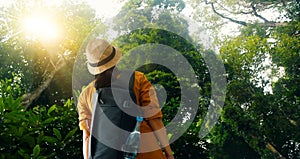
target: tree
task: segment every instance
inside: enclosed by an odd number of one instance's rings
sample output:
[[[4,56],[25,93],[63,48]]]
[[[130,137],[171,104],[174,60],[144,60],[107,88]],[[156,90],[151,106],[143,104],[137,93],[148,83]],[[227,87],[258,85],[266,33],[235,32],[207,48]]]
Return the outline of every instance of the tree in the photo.
[[[300,119],[299,102],[300,48],[299,29],[299,2],[290,0],[272,1],[265,0],[251,1],[247,0],[241,1],[224,0],[220,1],[191,1],[194,8],[195,20],[205,23],[215,29],[220,25],[227,23],[240,25],[238,36],[219,41],[220,53],[217,57],[213,51],[204,49],[202,45],[193,45],[188,29],[188,22],[179,15],[185,7],[185,3],[180,0],[173,1],[161,0],[140,1],[138,0],[128,1],[113,20],[115,27],[102,25],[95,16],[93,11],[84,3],[75,1],[65,1],[60,5],[52,7],[45,7],[44,2],[28,3],[24,1],[16,1],[13,6],[1,8],[0,27],[0,64],[1,68],[0,73],[0,112],[1,118],[0,125],[4,133],[0,134],[1,141],[5,141],[0,146],[5,150],[2,156],[8,153],[14,153],[18,157],[30,158],[54,155],[46,151],[44,142],[51,143],[50,147],[56,148],[58,144],[62,150],[57,150],[55,156],[63,155],[62,151],[72,152],[81,139],[66,144],[63,137],[77,138],[81,135],[77,132],[76,114],[72,108],[72,100],[66,100],[71,94],[71,69],[77,52],[83,52],[86,35],[97,36],[102,33],[106,36],[110,35],[109,29],[113,29],[121,35],[113,41],[122,49],[125,56],[137,50],[144,54],[128,60],[124,63],[136,66],[144,63],[143,57],[154,55],[160,57],[164,50],[155,50],[158,44],[177,50],[191,64],[197,78],[196,82],[199,87],[194,88],[195,81],[177,77],[171,69],[162,65],[150,63],[137,68],[146,74],[152,83],[163,85],[168,96],[162,110],[165,124],[169,124],[178,112],[181,120],[187,113],[193,113],[194,109],[180,109],[180,101],[187,96],[180,96],[180,85],[189,86],[191,91],[196,89],[201,93],[198,110],[195,118],[185,133],[171,145],[177,158],[299,158],[300,151],[299,146],[300,137],[299,128]],[[207,56],[211,56],[217,59],[222,59],[226,68],[228,84],[225,105],[218,123],[207,137],[199,140],[198,133],[211,99],[211,86],[216,83],[211,82],[207,62],[202,59]],[[55,10],[64,29],[64,36],[56,46],[32,38],[28,39],[20,30],[20,24],[17,17],[33,10],[32,4],[39,6],[51,13]],[[20,105],[21,97],[24,93],[33,99],[27,103],[37,102],[30,105],[42,104],[26,111]],[[87,71],[83,56],[78,59],[83,65],[77,65],[78,75]],[[182,72],[190,70],[184,70],[180,67],[183,62],[169,55],[169,62],[177,64],[178,70]],[[271,11],[277,15],[275,19],[267,16],[263,13]],[[68,107],[61,107],[52,103],[65,103]],[[14,142],[21,144],[21,149],[14,147]],[[74,156],[80,152],[78,145]],[[95,25],[100,26],[90,33]],[[169,134],[172,140],[175,134]],[[158,86],[158,92],[163,90]],[[77,79],[81,81],[88,82],[83,79]],[[66,102],[59,102],[62,98]],[[73,134],[68,134],[71,129]],[[138,46],[144,46],[145,50]]]
[[[277,0],[273,1],[265,0],[249,0],[237,1],[233,0],[215,1],[203,0],[205,1],[191,1],[195,7],[198,7],[200,3],[203,3],[209,7],[214,15],[240,25],[245,26],[252,25],[256,23],[262,27],[273,27],[286,25],[288,21],[292,20],[292,21],[296,20],[297,21],[299,17],[299,1],[287,0]],[[271,12],[272,13],[276,12],[275,18],[272,16],[266,14],[265,11]],[[248,16],[248,19],[243,18]]]
[[[188,26],[188,22],[179,15],[185,5],[183,1],[128,1],[124,6],[116,17],[112,20],[114,24],[114,30],[119,32],[121,36],[117,37],[114,42],[121,48],[125,56],[132,53],[137,53],[134,57],[123,63],[133,67],[143,63],[147,56],[154,56],[161,57],[161,54],[167,54],[163,49],[159,51],[156,50],[157,45],[169,46],[182,54],[192,66],[197,78],[197,83],[202,88],[197,88],[198,92],[201,90],[203,96],[199,97],[201,101],[199,104],[199,110],[196,115],[195,119],[191,124],[190,128],[177,140],[172,145],[176,158],[200,158],[198,157],[208,158],[208,154],[207,150],[208,144],[205,140],[200,140],[198,134],[201,124],[201,120],[205,114],[204,113],[209,104],[210,94],[209,73],[206,65],[198,50],[205,54],[201,44],[195,46],[191,43],[192,39],[189,34]],[[192,91],[193,82],[182,78],[177,77],[171,69],[153,62],[138,68],[137,69],[145,73],[149,79],[154,84],[158,84],[163,85],[167,92],[167,100],[162,110],[164,115],[164,121],[166,125],[175,117],[176,113],[181,114],[182,117],[194,110],[180,110],[180,100],[187,97],[180,97],[179,81],[187,81],[182,85],[188,85]],[[177,61],[170,55],[165,55],[169,63],[177,64],[177,71],[187,71],[179,67],[183,61]],[[214,54],[212,51],[206,53]],[[177,134],[169,134],[175,136]],[[144,49],[138,46],[144,47]]]
[[[219,41],[227,37],[231,37],[232,38],[240,33],[241,30],[247,26],[249,33],[260,32],[268,36],[269,31],[277,27],[283,26],[287,26],[291,22],[295,22],[299,21],[299,15],[300,5],[299,1],[291,0],[277,0],[273,1],[265,0],[244,0],[240,1],[236,0],[223,0],[219,1],[207,0],[190,0],[189,2],[195,10],[191,15],[193,19],[194,19],[204,26],[207,31],[211,34],[216,43],[221,45],[222,41]],[[231,33],[232,35],[228,34]]]
[[[6,68],[7,74],[3,73],[4,78],[13,72],[17,72],[22,76],[24,83],[24,89],[26,93],[23,97],[23,103],[25,107],[28,107],[35,102],[43,104],[48,104],[60,102],[63,98],[71,97],[72,93],[71,79],[72,67],[77,53],[82,43],[88,34],[99,22],[95,17],[94,11],[85,3],[81,1],[73,0],[75,1],[62,1],[61,4],[54,4],[51,6],[47,5],[48,3],[41,1],[32,1],[29,3],[26,1],[16,1],[12,2],[12,5],[2,7],[1,18],[1,41],[2,39],[1,47],[6,48],[14,48],[1,51],[1,56],[6,57],[12,57],[11,60],[1,63],[1,67]],[[45,14],[54,18],[60,30],[60,39],[48,40],[49,38],[40,39],[36,34],[29,38],[23,27],[25,18],[33,14]],[[34,13],[37,9],[40,13]]]
[[[222,153],[229,158],[233,158],[237,154],[241,154],[239,158],[243,157],[252,158],[289,158],[295,158],[299,157],[299,148],[297,147],[299,139],[299,127],[298,122],[299,111],[295,111],[298,107],[298,102],[299,96],[297,87],[298,81],[298,72],[299,54],[295,53],[299,51],[299,39],[298,35],[299,21],[297,16],[292,16],[287,9],[282,14],[292,20],[281,25],[275,26],[270,25],[266,22],[253,24],[248,24],[241,29],[241,34],[233,39],[229,39],[222,43],[220,54],[225,64],[228,75],[228,83],[227,98],[220,123],[212,134],[212,143],[215,144],[215,150]],[[298,2],[292,1],[288,7],[281,5],[290,9],[298,7]],[[270,7],[279,7],[277,2],[269,3],[258,2],[266,4]],[[228,149],[228,147],[233,145],[240,148]],[[221,157],[212,153],[215,158]],[[241,148],[245,154],[240,153]],[[285,0],[279,3],[287,3]],[[297,11],[292,14],[298,14]]]
[[[0,94],[0,126],[2,131],[0,135],[1,158],[80,158],[82,153],[81,148],[81,134],[78,130],[77,112],[73,100],[70,99],[72,95],[71,76],[73,63],[80,47],[89,32],[100,22],[95,16],[94,12],[85,2],[79,1],[62,1],[49,6],[47,1],[18,1],[11,1],[12,5],[6,6],[1,6],[0,17],[1,24],[0,25],[0,58],[0,78],[1,76],[0,85],[1,89]],[[28,35],[24,30],[23,25],[27,18],[35,18],[41,14],[53,16],[60,29],[61,38],[54,41],[47,41],[47,39],[40,39],[40,35]],[[36,32],[41,29],[51,32],[46,24],[42,26],[46,28],[38,28],[34,27]],[[31,25],[41,25],[38,22]],[[34,11],[39,10],[38,14]]]

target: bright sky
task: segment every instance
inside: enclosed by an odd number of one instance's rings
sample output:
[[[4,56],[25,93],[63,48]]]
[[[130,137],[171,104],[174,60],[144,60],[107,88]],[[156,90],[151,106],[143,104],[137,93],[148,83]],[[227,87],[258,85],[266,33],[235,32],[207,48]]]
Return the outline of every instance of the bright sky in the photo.
[[[87,0],[87,1],[91,6],[92,8],[96,10],[97,15],[106,17],[111,17],[115,15],[119,12],[121,8],[124,4],[124,2],[120,3],[119,0]]]
[[[123,5],[124,4],[124,0],[121,4],[120,1],[121,0],[86,0],[91,6],[92,8],[96,10],[97,15],[106,17],[110,17],[116,15],[119,11]],[[9,0],[0,0],[0,5],[6,5],[11,3],[13,1]],[[48,5],[60,3],[62,1],[60,0],[50,0]]]
[[[8,0],[1,0],[0,2],[0,6],[2,6],[10,3],[10,1]]]
[[[59,38],[58,35],[60,35],[60,31],[56,21],[53,18],[42,11],[37,9],[38,10],[33,10],[31,14],[27,15],[23,15],[23,17],[20,17],[21,22],[23,26],[20,32],[26,32],[27,34],[27,38],[31,39],[35,39],[37,38],[41,40],[42,39],[55,39]],[[107,18],[112,17],[118,13],[126,0],[122,0],[123,2],[119,2],[120,0],[85,0],[89,5],[90,3],[91,8],[95,9],[97,15],[102,18]],[[61,4],[61,0],[51,0],[49,1],[45,1],[46,5],[50,6],[50,7],[54,5],[59,5]],[[13,4],[11,3],[14,1],[9,0],[0,0],[0,6]],[[34,1],[28,1],[28,3],[32,2]]]

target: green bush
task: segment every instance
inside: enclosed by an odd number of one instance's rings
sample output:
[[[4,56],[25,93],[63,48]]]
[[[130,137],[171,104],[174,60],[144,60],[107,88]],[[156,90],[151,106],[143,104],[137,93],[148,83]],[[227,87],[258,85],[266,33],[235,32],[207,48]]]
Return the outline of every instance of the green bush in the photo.
[[[78,117],[73,100],[69,99],[65,102],[63,106],[54,105],[50,107],[44,106],[36,106],[29,110],[25,110],[21,103],[21,97],[14,97],[14,92],[17,92],[11,88],[11,80],[1,80],[0,83],[1,87],[0,106],[0,127],[1,131],[0,136],[0,152],[1,150],[0,159],[29,158],[82,158],[82,140],[81,133],[78,129]]]

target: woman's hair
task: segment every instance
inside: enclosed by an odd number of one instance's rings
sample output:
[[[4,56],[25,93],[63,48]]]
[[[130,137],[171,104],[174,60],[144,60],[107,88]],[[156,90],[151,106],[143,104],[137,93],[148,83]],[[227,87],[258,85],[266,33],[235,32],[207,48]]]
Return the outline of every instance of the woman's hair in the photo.
[[[97,89],[105,87],[109,87],[111,86],[112,74],[114,70],[115,67],[113,67],[99,74],[95,75],[95,88]]]

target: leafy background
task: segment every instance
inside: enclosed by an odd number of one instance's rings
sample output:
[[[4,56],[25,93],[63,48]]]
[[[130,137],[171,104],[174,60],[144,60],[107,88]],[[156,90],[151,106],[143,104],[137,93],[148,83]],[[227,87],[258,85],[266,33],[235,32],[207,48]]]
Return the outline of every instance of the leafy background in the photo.
[[[118,31],[127,31],[128,33],[115,39],[114,43],[119,46],[124,54],[139,45],[151,43],[167,45],[179,51],[187,59],[194,69],[198,81],[200,96],[199,108],[196,117],[187,131],[171,145],[174,152],[175,158],[244,158],[251,159],[262,158],[266,159],[279,158],[300,158],[300,89],[300,42],[299,35],[300,25],[299,21],[300,7],[299,1],[291,0],[278,1],[258,0],[235,0],[205,1],[191,0],[187,1],[177,0],[173,1],[165,0],[135,0],[125,1],[119,0],[124,3],[114,20]],[[85,66],[77,65],[80,60],[84,60],[82,54],[84,45],[91,33],[104,33],[109,26],[105,26],[103,17],[99,16],[85,1],[75,0],[61,1],[60,5],[47,5],[42,1],[36,1],[14,0],[13,5],[1,6],[0,17],[0,68],[0,130],[0,158],[82,158],[82,134],[78,127],[78,115],[76,109],[76,96],[92,77],[82,76],[78,79],[72,79],[73,65],[77,67],[77,74],[88,75]],[[199,138],[198,133],[210,101],[211,87],[210,75],[202,56],[213,57],[223,62],[226,70],[227,85],[225,105],[222,110],[221,116],[213,130],[204,138]],[[63,31],[61,38],[52,43],[48,43],[34,39],[28,39],[21,29],[20,19],[36,8],[42,9],[55,17]],[[168,69],[159,65],[147,65],[138,69],[144,72],[152,83],[161,84],[167,91],[168,97],[163,109],[165,125],[169,123],[178,111],[180,100],[178,78]],[[189,25],[188,21],[179,16],[187,6],[191,6],[189,16],[201,26],[197,31],[192,32],[188,29]],[[207,49],[204,43],[200,42],[204,35],[203,30],[207,31],[217,49]],[[145,27],[154,26],[162,29],[147,29],[131,30],[141,25]],[[234,34],[225,33],[224,28],[233,28]],[[187,40],[199,41],[198,46],[191,45]],[[171,26],[174,33],[163,30]],[[72,91],[72,82],[79,87]],[[274,13],[273,16],[265,15],[265,12]],[[187,81],[187,85],[192,84]]]

